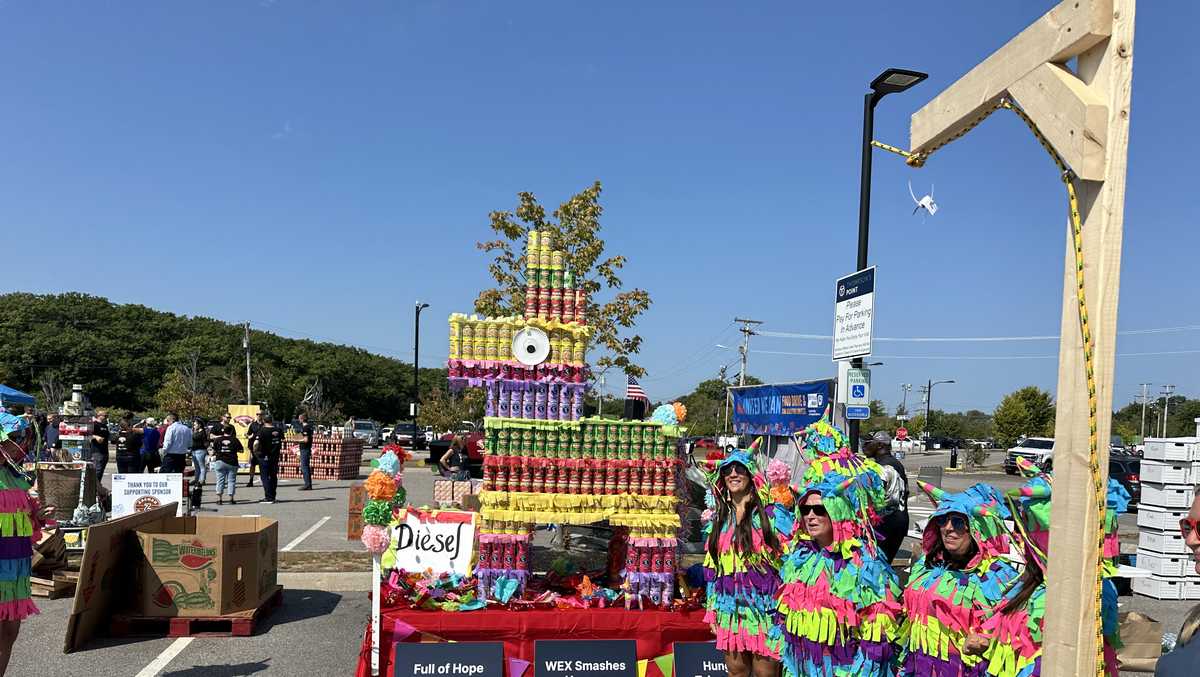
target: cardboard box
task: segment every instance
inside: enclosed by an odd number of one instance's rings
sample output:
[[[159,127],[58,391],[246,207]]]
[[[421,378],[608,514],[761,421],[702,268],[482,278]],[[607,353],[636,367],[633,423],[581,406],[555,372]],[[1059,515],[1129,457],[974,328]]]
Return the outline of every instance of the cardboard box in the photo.
[[[168,517],[137,527],[136,534],[141,546],[142,559],[134,597],[140,607],[133,613],[148,616],[211,617],[254,609],[276,588],[278,563],[278,525],[275,520],[261,517]]]
[[[348,508],[350,513],[361,513],[366,503],[367,498],[364,483],[362,482],[357,482],[351,485],[349,492],[349,503]]]
[[[347,533],[347,539],[353,541],[361,540],[364,524],[362,513],[361,512],[350,512],[348,516]]]

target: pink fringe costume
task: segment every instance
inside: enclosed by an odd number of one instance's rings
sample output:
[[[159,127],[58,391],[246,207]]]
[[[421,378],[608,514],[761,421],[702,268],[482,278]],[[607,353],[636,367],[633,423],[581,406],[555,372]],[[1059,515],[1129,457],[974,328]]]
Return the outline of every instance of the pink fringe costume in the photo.
[[[30,581],[33,544],[41,539],[41,525],[37,518],[38,510],[37,504],[29,495],[30,483],[14,464],[6,456],[10,450],[20,450],[14,439],[26,430],[25,421],[0,409],[0,443],[4,448],[0,452],[0,621],[19,621],[39,612],[33,601]]]

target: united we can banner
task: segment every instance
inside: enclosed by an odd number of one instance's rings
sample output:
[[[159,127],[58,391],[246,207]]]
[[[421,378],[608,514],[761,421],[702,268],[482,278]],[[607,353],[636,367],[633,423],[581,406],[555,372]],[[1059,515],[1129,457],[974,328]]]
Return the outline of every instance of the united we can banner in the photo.
[[[789,384],[765,385],[731,389],[733,401],[733,431],[740,435],[766,435],[789,436],[820,419],[830,401],[831,381],[825,381]]]

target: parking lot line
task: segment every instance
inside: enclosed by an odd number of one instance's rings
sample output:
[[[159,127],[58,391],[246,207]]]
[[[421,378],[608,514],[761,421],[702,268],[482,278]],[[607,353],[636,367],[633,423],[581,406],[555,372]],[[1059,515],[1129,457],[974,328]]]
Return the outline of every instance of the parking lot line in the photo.
[[[194,637],[179,637],[165,649],[149,664],[138,673],[135,677],[155,677],[180,653],[193,641]]]
[[[281,547],[281,552],[287,552],[292,550],[308,537],[318,530],[322,526],[331,519],[331,516],[325,516],[314,525],[301,534],[282,548]]]

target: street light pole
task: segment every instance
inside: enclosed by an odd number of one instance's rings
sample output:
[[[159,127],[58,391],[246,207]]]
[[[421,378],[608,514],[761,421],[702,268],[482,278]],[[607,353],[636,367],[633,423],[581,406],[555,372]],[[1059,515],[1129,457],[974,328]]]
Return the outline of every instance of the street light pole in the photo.
[[[1149,383],[1141,383],[1142,393],[1141,398],[1142,402],[1141,423],[1141,440],[1143,445],[1145,442],[1146,414],[1146,407],[1148,399],[1148,388],[1153,384]]]
[[[864,96],[863,133],[861,153],[860,194],[856,271],[867,268],[868,263],[870,199],[871,194],[872,151],[874,110],[880,99],[888,94],[904,91],[925,79],[927,74],[903,69],[889,68],[874,79],[870,84],[871,91]],[[849,420],[849,431],[852,451],[858,452],[860,424],[858,420]],[[862,368],[864,361],[860,358],[854,358],[851,362],[852,368]]]
[[[900,409],[900,413],[907,415],[906,400],[908,392],[910,392],[912,388],[912,384],[901,384],[902,394],[902,403]]]
[[[947,380],[937,381],[927,380],[926,395],[926,408],[924,428],[924,435],[927,440],[930,436],[930,423],[931,409],[932,387],[939,384],[950,384],[955,383],[955,380]]]
[[[420,314],[423,309],[429,307],[429,304],[418,301],[415,304],[414,338],[414,357],[413,370],[414,388],[412,409],[410,413],[412,418],[412,435],[410,439],[410,446],[415,448],[418,434],[417,417],[419,409],[420,400],[419,389],[419,334]]]

